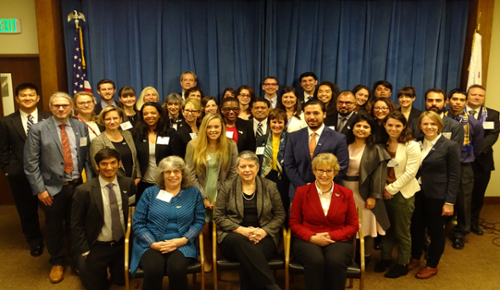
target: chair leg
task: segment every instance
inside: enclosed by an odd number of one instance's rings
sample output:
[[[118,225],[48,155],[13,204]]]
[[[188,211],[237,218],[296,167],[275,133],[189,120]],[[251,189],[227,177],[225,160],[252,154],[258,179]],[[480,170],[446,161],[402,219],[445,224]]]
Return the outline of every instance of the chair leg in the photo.
[[[353,279],[351,278],[350,277],[348,287],[346,288],[352,289],[353,287]]]
[[[200,273],[200,278],[201,290],[204,290],[205,288],[205,278],[204,271]]]
[[[134,279],[135,281],[135,288],[138,289],[139,289],[139,279]]]

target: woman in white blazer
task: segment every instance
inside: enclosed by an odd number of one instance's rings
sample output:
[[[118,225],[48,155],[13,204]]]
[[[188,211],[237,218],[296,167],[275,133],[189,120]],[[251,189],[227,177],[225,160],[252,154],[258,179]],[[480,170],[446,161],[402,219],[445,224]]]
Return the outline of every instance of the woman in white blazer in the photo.
[[[301,105],[296,96],[296,92],[294,87],[285,87],[281,92],[278,98],[277,103],[277,108],[284,110],[287,114],[287,119],[286,132],[291,133],[299,130],[305,127],[307,127],[307,123],[305,121],[304,114],[302,111]]]
[[[385,129],[386,137],[382,140],[387,140],[386,149],[391,158],[388,164],[388,171],[384,195],[385,203],[391,226],[382,238],[381,247],[381,255],[382,259],[375,267],[375,272],[383,272],[390,266],[393,247],[395,241],[397,241],[398,247],[397,265],[384,275],[388,278],[396,278],[406,275],[408,271],[407,266],[410,260],[411,246],[410,224],[414,208],[414,194],[421,189],[415,177],[419,169],[421,162],[421,152],[419,144],[413,139],[411,130],[406,119],[402,113],[398,111],[392,111],[385,119],[383,123]]]

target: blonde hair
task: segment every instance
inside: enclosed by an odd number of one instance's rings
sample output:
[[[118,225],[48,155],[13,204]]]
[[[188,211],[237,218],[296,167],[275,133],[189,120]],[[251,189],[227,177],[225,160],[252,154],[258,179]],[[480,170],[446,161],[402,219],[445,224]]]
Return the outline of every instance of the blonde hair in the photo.
[[[207,165],[208,140],[207,131],[207,127],[209,122],[215,119],[219,119],[221,126],[221,133],[219,137],[216,152],[216,159],[217,163],[221,165],[222,170],[228,170],[230,165],[229,154],[230,146],[233,141],[226,137],[226,129],[223,117],[216,113],[211,113],[204,117],[199,129],[199,133],[197,138],[193,140],[194,144],[193,165],[194,170],[197,175],[201,175],[206,171]]]
[[[104,121],[105,115],[110,112],[115,110],[122,119],[122,122],[126,122],[128,119],[123,110],[124,109],[122,109],[118,107],[108,106],[101,111],[97,119],[97,123],[102,126],[105,126]]]
[[[184,109],[187,104],[191,104],[195,109],[200,111],[200,114],[202,110],[203,112],[203,108],[200,101],[199,100],[194,98],[191,98],[184,101],[181,106],[181,109],[184,110]]]
[[[159,102],[159,94],[157,90],[153,87],[151,86],[147,86],[149,87],[145,87],[142,91],[139,98],[136,103],[136,108],[139,112],[140,111],[144,103],[145,103],[144,98],[147,90],[153,90],[157,97],[157,101],[155,102]]]
[[[325,164],[329,166],[331,166],[335,173],[338,173],[340,170],[340,165],[339,165],[337,157],[331,153],[321,153],[316,156],[312,161],[312,169],[314,170],[321,164]]]

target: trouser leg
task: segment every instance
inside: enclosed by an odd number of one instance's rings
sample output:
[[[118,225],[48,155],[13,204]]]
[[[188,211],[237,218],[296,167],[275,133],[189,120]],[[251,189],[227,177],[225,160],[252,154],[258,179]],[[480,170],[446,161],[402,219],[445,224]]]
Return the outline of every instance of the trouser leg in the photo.
[[[165,255],[167,259],[167,273],[169,281],[169,289],[178,289],[182,290],[184,289],[188,289],[187,268],[191,259],[184,256],[183,252],[176,250],[172,252]]]
[[[165,272],[165,259],[161,253],[161,252],[152,249],[148,249],[141,257],[141,263],[144,273],[143,285],[142,290],[161,290],[162,288],[163,277]]]
[[[453,234],[455,238],[462,238],[470,232],[471,218],[471,201],[474,179],[474,175],[471,163],[461,163],[461,184],[459,192],[456,201],[455,205],[455,209],[457,216],[457,224],[453,230]]]
[[[445,247],[445,229],[446,217],[442,215],[442,209],[444,204],[444,200],[439,200],[435,199],[425,198],[426,212],[426,220],[428,232],[431,240],[429,247],[428,255],[427,266],[434,268],[436,268],[444,251]]]
[[[475,226],[479,226],[479,219],[481,210],[483,206],[483,203],[486,190],[491,177],[491,171],[485,171],[481,170],[479,166],[474,162],[473,164],[474,178],[474,182],[472,195],[471,202],[471,224]]]
[[[422,255],[424,247],[425,236],[426,222],[426,207],[424,201],[424,192],[420,191],[415,194],[415,208],[411,220],[410,233],[411,231],[411,257],[414,259],[420,259]]]
[[[92,247],[90,252],[85,261],[84,274],[80,277],[86,289],[91,290],[107,290],[107,268],[110,261],[109,252],[112,249],[108,247],[96,245],[97,246]]]
[[[399,192],[393,196],[393,198],[389,200],[388,204],[386,200],[386,207],[389,203],[388,212],[389,210],[389,206],[392,213],[389,217],[392,215],[391,224],[391,228],[393,228],[395,238],[398,244],[398,253],[397,264],[404,265],[409,264],[411,248],[411,237],[410,230],[411,218],[414,208],[414,196],[407,199]],[[387,260],[387,252],[385,256],[382,257]]]
[[[337,242],[329,245],[323,248],[324,257],[325,257],[326,264],[327,289],[337,290],[341,290],[345,289],[347,268],[350,263],[352,259],[353,251],[353,245],[349,240],[344,242]]]
[[[323,249],[319,246],[310,242],[294,237],[292,241],[291,249],[294,256],[304,267],[305,275],[305,281],[306,289],[311,290],[325,290],[325,276],[326,266],[325,257],[323,253]]]

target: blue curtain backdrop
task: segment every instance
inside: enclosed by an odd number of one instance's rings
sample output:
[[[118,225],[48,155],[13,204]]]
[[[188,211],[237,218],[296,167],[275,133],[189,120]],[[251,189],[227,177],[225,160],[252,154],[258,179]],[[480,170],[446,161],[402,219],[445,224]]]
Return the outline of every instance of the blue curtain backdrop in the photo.
[[[75,9],[84,13],[87,21],[83,26],[89,79],[94,89],[99,79],[108,78],[114,80],[118,88],[129,84],[139,93],[146,85],[157,88],[163,100],[168,93],[180,91],[179,76],[183,71],[192,70],[198,75],[198,84],[207,95],[219,96],[226,87],[236,88],[244,84],[252,85],[258,95],[262,95],[261,85],[264,77],[271,74],[277,77],[281,87],[293,85],[301,91],[298,82],[300,74],[307,71],[315,72],[320,80],[335,81],[341,90],[351,89],[358,84],[372,85],[377,80],[386,79],[394,85],[392,99],[396,100],[397,89],[412,84],[417,90],[416,108],[424,108],[423,92],[431,86],[448,90],[459,86],[470,0],[398,1],[256,0],[189,0],[184,1],[136,0],[62,0],[63,19]],[[71,75],[72,40],[74,24],[68,23],[65,28],[65,37],[69,77]]]

